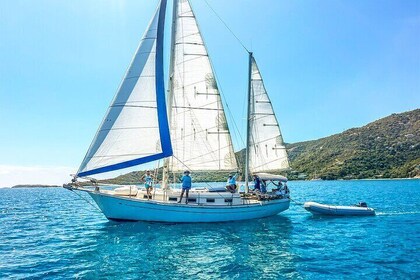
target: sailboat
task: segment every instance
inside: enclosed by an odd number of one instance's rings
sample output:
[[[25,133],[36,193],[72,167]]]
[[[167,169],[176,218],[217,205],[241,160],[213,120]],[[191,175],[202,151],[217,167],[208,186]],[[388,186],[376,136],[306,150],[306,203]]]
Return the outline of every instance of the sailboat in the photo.
[[[163,62],[165,17],[167,0],[161,0],[126,74],[72,182],[63,186],[70,190],[88,192],[105,216],[111,220],[167,222],[223,222],[261,218],[276,215],[289,208],[290,201],[289,194],[280,192],[280,187],[272,187],[267,193],[261,194],[250,191],[249,178],[251,174],[259,177],[264,184],[274,183],[278,186],[288,181],[285,177],[271,173],[289,169],[289,163],[280,128],[254,56],[249,52],[249,70],[247,136],[244,191],[232,193],[220,188],[202,187],[191,188],[188,199],[179,200],[180,190],[173,187],[177,182],[176,174],[185,170],[193,171],[223,171],[230,172],[239,170],[223,105],[212,65],[194,13],[189,0],[174,0],[172,23],[171,55],[168,92],[165,91]],[[81,186],[77,179],[88,179],[95,175],[163,160],[161,188],[155,190],[151,197],[145,189],[134,186],[119,186],[112,190],[98,186],[94,188]]]

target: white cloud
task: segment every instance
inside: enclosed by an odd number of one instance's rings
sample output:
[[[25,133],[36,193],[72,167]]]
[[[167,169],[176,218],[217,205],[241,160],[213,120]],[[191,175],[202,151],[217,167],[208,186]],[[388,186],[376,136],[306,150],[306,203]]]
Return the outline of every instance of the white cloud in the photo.
[[[75,172],[74,168],[66,167],[29,166],[20,166],[4,165],[0,165],[0,187],[11,187],[15,185],[22,184],[33,184],[56,185],[61,185],[70,181],[71,177],[68,175]]]

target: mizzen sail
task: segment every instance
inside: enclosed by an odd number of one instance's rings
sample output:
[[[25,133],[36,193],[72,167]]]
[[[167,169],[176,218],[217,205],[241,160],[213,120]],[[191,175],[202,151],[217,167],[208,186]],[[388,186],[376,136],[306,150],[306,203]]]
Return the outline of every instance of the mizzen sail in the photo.
[[[261,74],[259,70],[256,61],[252,55],[251,60],[250,109],[249,158],[249,168],[251,173],[260,172],[276,171],[289,169],[289,163],[286,149],[283,140],[279,125],[272,106],[271,102],[264,85]]]
[[[79,169],[77,176],[81,177],[121,169],[164,158],[172,155],[172,151],[165,98],[163,62],[163,43],[166,0],[162,0],[137,50],[130,66],[116,95],[113,100]]]
[[[237,164],[220,94],[210,60],[194,14],[188,0],[176,0],[174,6],[174,19],[172,49],[172,68],[170,74],[171,91],[168,99],[171,124],[171,134],[174,156],[169,164],[169,170],[176,171],[187,169],[196,170],[237,170]]]

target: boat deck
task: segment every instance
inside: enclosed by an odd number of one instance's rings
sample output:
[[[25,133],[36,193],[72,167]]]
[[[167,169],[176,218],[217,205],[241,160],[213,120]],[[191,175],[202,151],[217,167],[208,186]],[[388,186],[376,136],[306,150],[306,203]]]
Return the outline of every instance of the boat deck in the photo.
[[[286,196],[278,195],[272,193],[268,193],[261,196],[250,194],[245,194],[225,192],[211,192],[206,189],[191,189],[189,193],[188,200],[188,205],[211,206],[227,206],[251,204],[260,204],[262,201],[288,198]],[[182,191],[178,189],[165,190],[157,189],[153,191],[150,196],[148,196],[145,188],[139,188],[131,186],[126,186],[112,190],[108,190],[100,189],[99,192],[104,194],[143,201],[163,202],[173,204],[182,203],[186,203],[185,193],[181,203],[179,199]]]

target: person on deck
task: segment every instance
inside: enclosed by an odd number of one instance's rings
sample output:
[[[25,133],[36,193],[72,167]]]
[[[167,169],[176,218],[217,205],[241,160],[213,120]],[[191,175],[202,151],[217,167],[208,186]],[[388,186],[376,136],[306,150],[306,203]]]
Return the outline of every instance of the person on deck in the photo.
[[[274,181],[272,182],[273,184],[276,188],[274,188],[273,187],[272,192],[275,194],[283,197],[285,194],[283,189],[283,185],[281,181],[276,182]]]
[[[262,192],[261,191],[261,181],[259,177],[257,177],[259,176],[255,174],[254,176],[253,174],[254,182],[254,191]]]
[[[192,179],[190,175],[190,171],[186,170],[185,172],[184,170],[184,175],[181,179],[182,185],[182,191],[180,196],[180,200],[177,202],[181,204],[184,193],[185,192],[186,194],[186,198],[185,203],[188,204],[189,190],[191,189],[192,183]]]
[[[234,175],[230,174],[227,180],[227,183],[226,188],[229,192],[234,193],[236,192],[237,187],[236,180],[238,173],[237,173]]]
[[[144,181],[146,190],[147,191],[147,195],[150,199],[152,188],[153,190],[153,180],[155,179],[154,177],[148,169],[145,174],[141,177],[141,181]]]
[[[268,192],[267,191],[267,185],[266,180],[262,180],[261,188],[261,192],[264,193]]]
[[[273,185],[277,188],[273,189],[273,191],[282,192],[283,186],[282,182],[280,181],[276,182],[275,181],[271,182],[273,183]]]
[[[291,196],[288,194],[290,194],[290,190],[288,188],[287,183],[284,183],[284,192],[286,197],[287,197]]]

